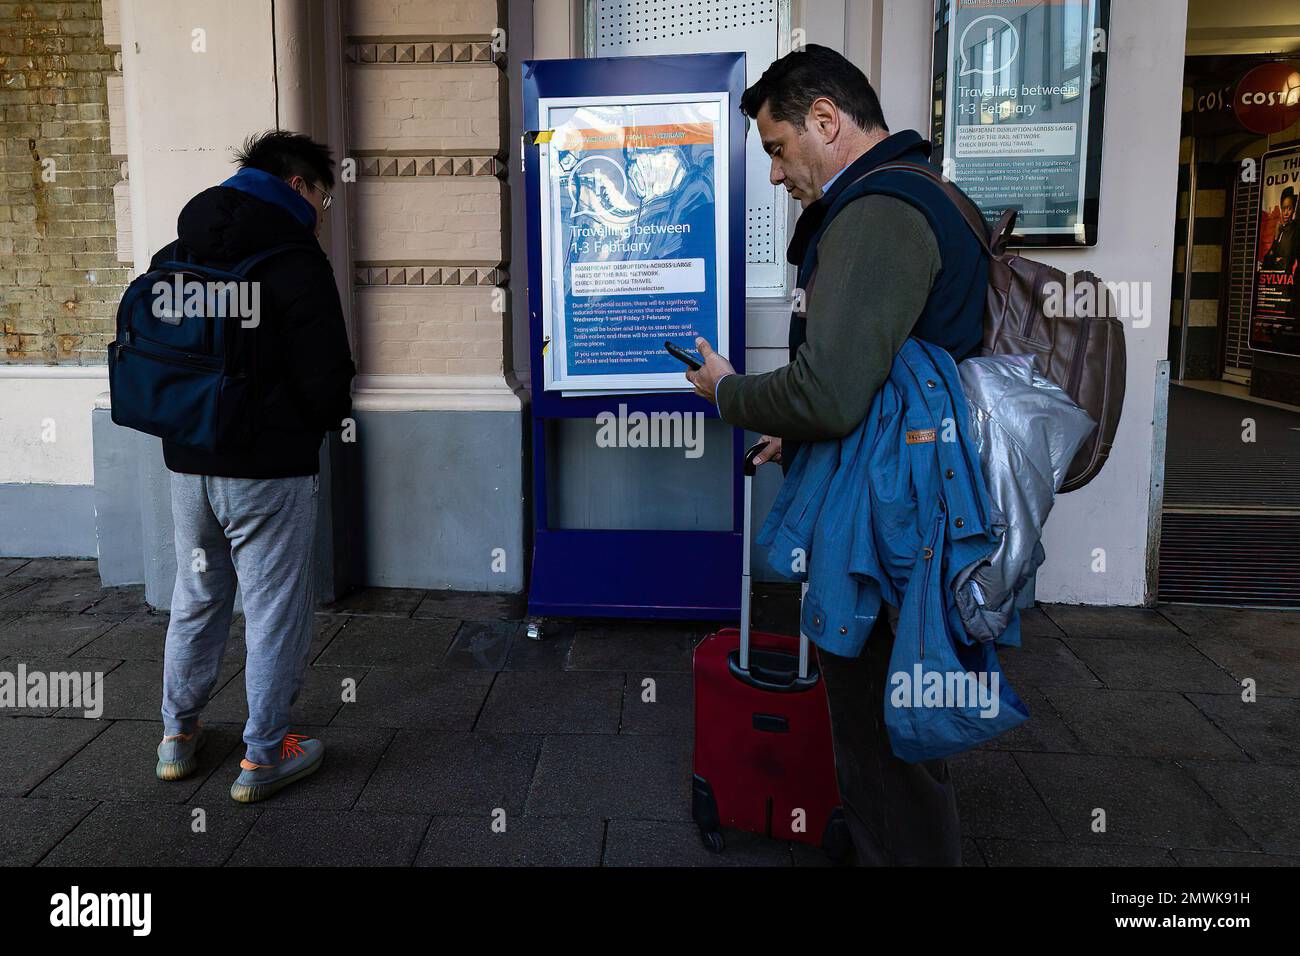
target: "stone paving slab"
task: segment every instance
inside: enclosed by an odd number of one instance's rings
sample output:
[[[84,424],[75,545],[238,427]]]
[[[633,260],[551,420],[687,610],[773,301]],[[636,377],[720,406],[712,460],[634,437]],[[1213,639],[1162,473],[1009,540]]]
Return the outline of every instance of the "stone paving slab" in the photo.
[[[982,749],[1016,751],[1065,752],[1083,752],[1085,748],[1078,738],[1070,729],[1048,697],[1035,687],[1026,684],[1012,685],[1029,712],[1029,719],[1007,732],[986,743]]]
[[[1197,761],[1187,763],[1185,767],[1211,796],[1250,836],[1267,853],[1300,855],[1300,816],[1295,812],[1297,795],[1300,791],[1300,767],[1281,767],[1254,765],[1235,766]]]
[[[1158,612],[1195,642],[1202,640],[1225,641],[1249,644],[1295,646],[1295,636],[1300,630],[1300,611],[1263,611],[1223,607],[1184,605],[1162,605]]]
[[[110,619],[54,612],[33,612],[5,621],[0,627],[0,656],[38,655],[42,657],[71,656],[93,642],[101,635],[109,631],[117,622]],[[95,654],[87,656],[110,657],[114,655]]]
[[[1100,687],[1102,682],[1073,651],[1061,639],[1046,637],[1023,639],[1021,648],[998,648],[998,659],[1007,680],[1018,690],[1025,686],[1043,688],[1057,686]]]
[[[426,815],[381,813],[365,814],[324,810],[284,810],[267,805],[227,864],[231,866],[403,866],[413,864],[430,818]]]
[[[503,669],[515,641],[519,638],[524,626],[521,622],[483,621],[467,621],[461,624],[440,666],[455,669],[472,669],[496,672]]]
[[[530,818],[523,816],[505,818],[503,831],[490,814],[466,817],[435,817],[429,827],[415,862],[416,866],[506,866],[587,867],[600,865],[606,824],[599,819]]]
[[[530,639],[525,636],[518,636],[512,643],[503,667],[504,671],[537,670],[566,670],[576,635],[571,628],[538,640]]]
[[[108,628],[77,650],[73,657],[115,658],[121,660],[162,660],[170,615],[160,612],[143,612],[118,618],[98,616],[89,619]]]
[[[34,797],[131,801],[157,803],[182,803],[188,801],[225,757],[240,742],[238,730],[226,725],[215,725],[209,728],[209,737],[199,753],[199,767],[189,778],[164,783],[156,778],[157,749],[161,736],[161,721],[118,720],[113,722],[80,721],[103,730],[31,792]],[[57,717],[38,719],[44,722],[69,722]]]
[[[1068,727],[1090,753],[1129,756],[1151,756],[1175,759],[1206,757],[1237,761],[1249,759],[1240,747],[1222,732],[1200,711],[1182,695],[1169,692],[1066,688],[1052,688],[1045,693]]]
[[[357,809],[373,812],[387,811],[425,813],[444,816],[487,815],[502,808],[509,818],[521,814],[543,739],[532,735],[502,735],[483,732],[439,733],[406,729],[397,732],[356,803]]]
[[[470,731],[480,713],[496,675],[489,672],[449,670],[427,666],[414,667],[375,667],[365,671],[355,668],[328,668],[337,672],[350,672],[359,676],[355,702],[343,704],[332,719],[333,724],[341,726],[362,726],[443,731]],[[322,666],[315,666],[312,671],[322,671]]]
[[[1183,636],[1176,626],[1157,610],[1148,608],[1085,605],[1043,604],[1040,608],[1048,618],[1071,638],[1126,640],[1180,640]]]
[[[100,804],[40,862],[44,866],[220,866],[247,835],[256,818],[225,807],[193,807],[109,801]]]
[[[71,831],[96,805],[93,801],[79,800],[43,800],[32,798],[0,798],[0,866],[34,866]]]
[[[133,586],[101,587],[101,599],[86,609],[84,613],[93,616],[101,614],[122,617],[138,613],[148,613],[152,610],[145,599],[145,589],[143,585],[131,585]]]
[[[673,735],[691,737],[694,732],[694,687],[691,675],[677,672],[635,671],[626,674],[622,703],[620,732],[626,734]],[[643,684],[647,680],[653,681],[654,700],[645,700],[649,688]]]
[[[956,787],[962,834],[972,837],[1012,837],[1043,840],[1064,840],[1064,835],[1041,798],[1034,790],[1011,753],[981,750],[962,754],[949,759],[950,771]]]
[[[33,559],[25,558],[4,557],[0,559],[0,578],[11,575],[18,570],[30,564]]]
[[[1293,640],[1290,644],[1263,641],[1211,640],[1207,639],[1196,642],[1196,647],[1210,659],[1230,673],[1239,682],[1246,679],[1254,680],[1256,693],[1260,696],[1273,696],[1300,698],[1300,639]]]
[[[413,610],[413,618],[444,618],[458,621],[478,621],[517,622],[524,616],[526,609],[525,595],[454,591],[429,590]]]
[[[314,663],[333,666],[350,665],[385,667],[427,666],[439,664],[450,646],[458,626],[457,622],[438,619],[417,621],[408,619],[377,617],[372,618],[356,616],[337,632]]]
[[[103,597],[98,572],[92,569],[50,578],[37,578],[28,585],[7,595],[0,600],[0,619],[5,619],[16,614],[47,613],[80,614]]]
[[[24,609],[21,605],[6,609],[4,598],[17,593],[32,584],[32,579],[9,577],[0,577],[0,622],[13,618],[22,613]]]
[[[1062,638],[1066,636],[1064,631],[1045,613],[1042,606],[1021,609],[1020,618],[1022,641],[1030,644],[1030,639],[1047,638]]]
[[[476,730],[507,733],[552,734],[579,733],[618,733],[624,688],[624,674],[611,672],[573,672],[519,671],[500,673],[496,679],[475,725]]]
[[[78,718],[39,717],[4,717],[0,722],[0,796],[23,796],[51,775],[57,772],[95,738],[112,727],[109,723]]]
[[[542,816],[598,816],[606,819],[690,820],[690,788],[692,768],[692,740],[675,737],[620,735],[558,735],[545,738],[535,775],[528,793],[527,814]]]
[[[701,628],[694,629],[674,623],[642,622],[620,622],[616,624],[582,624],[577,627],[568,663],[570,670],[656,670],[690,672],[694,643],[707,632]]]
[[[1125,640],[1071,637],[1066,639],[1067,645],[1107,687],[1121,689],[1213,693],[1229,693],[1240,689],[1238,681],[1224,669],[1186,641],[1146,640]]]
[[[6,562],[18,562],[17,567],[11,567],[6,576],[16,578],[57,578],[81,575],[98,575],[98,561],[93,559],[45,558],[5,558]]]
[[[1188,694],[1188,699],[1254,760],[1265,764],[1300,765],[1300,750],[1297,746],[1297,736],[1300,732],[1300,700],[1262,697],[1250,703],[1244,702],[1239,694],[1224,695]]]
[[[1173,847],[1252,851],[1261,848],[1190,775],[1174,762],[1144,757],[1109,757],[1085,755],[1018,753],[1015,759],[1060,826],[1067,842],[1080,844]],[[1097,808],[1105,811],[1105,832],[1094,832]],[[1233,765],[1232,772],[1240,771],[1241,765]]]

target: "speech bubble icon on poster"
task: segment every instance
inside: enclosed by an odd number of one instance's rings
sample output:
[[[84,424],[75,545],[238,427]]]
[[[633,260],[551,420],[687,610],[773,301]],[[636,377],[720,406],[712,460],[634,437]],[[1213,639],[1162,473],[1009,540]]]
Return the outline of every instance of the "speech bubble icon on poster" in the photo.
[[[959,42],[960,56],[959,77],[971,74],[994,75],[1008,68],[1018,56],[1020,43],[1018,32],[1012,23],[1003,17],[993,14],[984,14],[972,20],[963,31]],[[991,21],[984,24],[986,48],[986,57],[992,49],[992,42],[996,34],[1004,29],[1010,32],[1011,41],[1009,51],[1004,57],[1004,61],[994,66],[972,66],[967,55],[967,39],[971,32],[984,21]]]

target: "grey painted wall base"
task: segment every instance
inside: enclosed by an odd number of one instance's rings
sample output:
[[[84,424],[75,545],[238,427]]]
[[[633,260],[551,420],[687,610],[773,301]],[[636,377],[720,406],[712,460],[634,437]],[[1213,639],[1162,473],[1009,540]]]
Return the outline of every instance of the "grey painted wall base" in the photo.
[[[96,554],[94,488],[90,485],[75,485],[28,483],[24,484],[0,484],[0,557],[51,557],[94,558]]]
[[[524,499],[525,419],[523,411],[355,410],[357,441],[342,446],[343,480],[348,489],[347,526],[342,536],[348,543],[346,573],[359,585],[518,593],[524,589],[526,508]]]
[[[170,473],[164,465],[160,439],[113,424],[109,409],[96,409],[92,413],[94,476],[92,525],[98,543],[99,571],[103,586],[144,584],[146,602],[162,611],[169,608],[177,568],[170,503]],[[331,515],[339,489],[330,479],[334,435],[322,445],[322,476],[316,554],[318,604],[335,600],[337,578],[334,557],[334,524]],[[236,611],[242,610],[240,595],[236,592]]]

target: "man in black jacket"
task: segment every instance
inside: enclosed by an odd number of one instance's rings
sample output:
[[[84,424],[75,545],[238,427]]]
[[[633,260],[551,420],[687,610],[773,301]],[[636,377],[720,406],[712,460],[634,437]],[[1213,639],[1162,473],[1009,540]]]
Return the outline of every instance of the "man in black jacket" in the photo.
[[[324,751],[320,741],[289,733],[290,711],[300,688],[314,626],[313,548],[316,530],[319,449],[326,430],[338,430],[351,412],[350,383],[355,373],[333,271],[317,240],[334,181],[329,150],[305,136],[276,130],[249,139],[237,156],[239,171],[232,178],[193,197],[178,217],[178,240],[156,253],[152,266],[174,259],[228,267],[271,247],[288,246],[252,268],[244,280],[256,291],[244,300],[257,303],[256,315],[240,323],[236,361],[253,372],[256,432],[252,442],[234,452],[211,452],[164,441],[164,460],[172,475],[171,495],[178,566],[165,649],[163,701],[164,738],[158,749],[157,777],[173,781],[193,773],[205,732],[198,719],[215,685],[231,623],[236,583],[241,587],[247,652],[245,671],[249,715],[244,734],[246,754],[230,795],[241,803],[258,801],[319,768]]]

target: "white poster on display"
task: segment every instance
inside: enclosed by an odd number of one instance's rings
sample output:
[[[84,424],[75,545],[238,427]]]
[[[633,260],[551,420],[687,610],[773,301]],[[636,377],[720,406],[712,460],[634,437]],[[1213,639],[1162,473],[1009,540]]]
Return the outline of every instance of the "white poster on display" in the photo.
[[[665,352],[665,339],[693,351],[695,335],[702,335],[725,355],[728,348],[728,94],[722,93],[608,97],[554,98],[539,100],[541,128],[550,132],[549,141],[539,143],[542,220],[542,273],[546,306],[543,317],[545,389],[577,394],[637,391],[690,391],[682,364]]]

